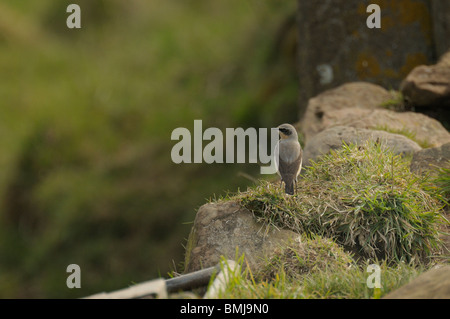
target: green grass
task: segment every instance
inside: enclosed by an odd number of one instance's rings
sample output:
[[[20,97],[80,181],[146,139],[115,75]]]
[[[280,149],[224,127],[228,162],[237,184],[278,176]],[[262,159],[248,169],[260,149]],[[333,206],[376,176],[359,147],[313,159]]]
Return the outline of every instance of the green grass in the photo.
[[[409,170],[410,158],[397,156],[377,142],[368,142],[363,146],[346,145],[313,163],[300,178],[296,196],[287,196],[278,185],[264,181],[244,192],[219,198],[215,201],[237,200],[254,214],[255,218],[266,225],[266,229],[273,227],[290,229],[299,233],[299,237],[281,246],[251,269],[245,262],[245,255],[236,255],[235,261],[240,266],[230,273],[227,282],[219,294],[218,298],[257,299],[267,298],[298,299],[378,299],[406,284],[449,256],[440,256],[440,243],[438,239],[438,229],[444,223],[449,223],[442,217],[444,204],[448,202],[449,186],[449,169],[440,169],[437,179],[412,174]],[[368,284],[372,272],[368,268],[375,264],[380,268],[380,287],[370,288]],[[223,259],[222,271],[228,267]]]
[[[296,10],[296,2],[265,1],[178,1],[60,0],[24,1],[5,0],[0,6],[0,65],[5,81],[0,87],[0,166],[0,298],[29,297],[40,298],[79,297],[122,288],[130,283],[147,280],[166,272],[173,261],[183,260],[183,238],[188,236],[190,226],[183,223],[194,220],[196,207],[212,194],[247,186],[250,181],[237,175],[241,169],[250,175],[258,171],[258,166],[218,165],[174,165],[170,158],[170,150],[175,143],[169,139],[172,130],[178,127],[192,128],[194,119],[202,119],[204,127],[269,127],[290,121],[297,108],[297,84],[294,51],[285,50],[285,42],[277,39],[278,29]],[[65,267],[73,262],[79,264],[83,272],[82,289],[70,290],[65,287]],[[68,3],[79,3],[82,9],[82,29],[69,31],[65,24]]]
[[[287,228],[299,233],[314,234],[329,238],[349,249],[354,250],[363,258],[384,259],[390,262],[426,260],[439,249],[438,225],[444,221],[441,216],[443,206],[437,197],[428,192],[428,182],[425,178],[412,174],[409,170],[409,159],[397,156],[379,144],[371,142],[361,146],[347,145],[322,157],[318,162],[314,162],[299,179],[297,195],[287,197],[281,188],[276,185],[265,182],[233,197],[253,213],[256,219],[271,227]]]
[[[443,167],[438,169],[438,173],[436,178],[435,178],[434,182],[437,187],[437,189],[438,193],[442,195],[444,200],[447,204],[448,205],[450,201],[450,168],[448,168]],[[447,162],[448,166],[449,167],[450,167],[450,161]]]
[[[423,266],[401,263],[395,266],[390,266],[384,262],[379,263],[381,288],[369,288],[367,283],[372,272],[368,272],[368,263],[361,264],[351,263],[345,267],[332,265],[319,271],[311,271],[307,273],[289,273],[282,267],[272,267],[273,275],[270,280],[258,278],[258,274],[253,273],[250,269],[245,267],[243,255],[237,262],[241,267],[229,272],[227,283],[218,296],[219,298],[236,299],[359,299],[379,299],[410,281],[427,269]],[[229,269],[223,260],[222,270]]]
[[[313,234],[312,239],[305,236],[300,236],[295,240],[280,247],[267,259],[260,263],[255,272],[254,276],[259,281],[270,281],[276,279],[281,272],[285,275],[293,278],[307,274],[325,271],[328,269],[347,269],[354,261],[351,254],[343,250],[343,248],[331,240]]]

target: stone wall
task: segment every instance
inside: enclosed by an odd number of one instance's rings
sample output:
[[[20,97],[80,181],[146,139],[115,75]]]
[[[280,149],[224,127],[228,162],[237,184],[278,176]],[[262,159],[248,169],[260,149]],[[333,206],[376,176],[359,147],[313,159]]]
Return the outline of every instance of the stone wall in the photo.
[[[366,81],[380,85],[386,88],[398,89],[400,82],[412,69],[418,65],[435,63],[438,56],[448,49],[450,40],[450,2],[446,0],[355,0],[309,1],[299,0],[297,17],[299,41],[298,56],[298,68],[300,84],[300,116],[303,115],[308,100],[319,93],[347,82],[358,81]],[[366,24],[367,17],[372,13],[366,13],[367,7],[370,3],[378,4],[381,9],[381,29],[369,29]]]

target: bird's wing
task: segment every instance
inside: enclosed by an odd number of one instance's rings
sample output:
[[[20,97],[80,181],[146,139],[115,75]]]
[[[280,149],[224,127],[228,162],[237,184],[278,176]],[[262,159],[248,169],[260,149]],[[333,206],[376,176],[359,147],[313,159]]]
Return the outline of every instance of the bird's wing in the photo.
[[[280,142],[278,141],[274,149],[274,153],[272,154],[276,169],[278,175],[280,175],[279,170],[279,144]]]
[[[300,171],[302,162],[301,151],[300,151],[299,155],[294,161],[290,162],[285,161],[280,155],[279,162],[278,168],[279,172],[279,173],[284,181],[296,179],[299,172]]]

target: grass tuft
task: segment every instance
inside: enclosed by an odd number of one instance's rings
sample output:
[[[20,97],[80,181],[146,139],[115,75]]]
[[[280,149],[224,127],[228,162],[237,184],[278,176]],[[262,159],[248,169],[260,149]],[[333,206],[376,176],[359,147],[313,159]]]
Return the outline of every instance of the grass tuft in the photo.
[[[310,238],[302,236],[285,246],[281,247],[275,251],[273,255],[262,263],[254,276],[261,281],[268,281],[275,280],[280,272],[289,277],[294,279],[302,276],[320,271],[324,271],[328,269],[347,269],[354,261],[351,255],[343,250],[344,249],[331,240],[316,235]]]
[[[231,271],[226,284],[218,294],[217,298],[238,299],[266,299],[270,298],[283,299],[378,299],[390,292],[409,282],[423,272],[427,268],[408,263],[399,263],[393,267],[384,262],[379,264],[381,287],[370,288],[368,281],[370,280],[369,263],[359,264],[352,263],[345,267],[341,265],[333,264],[320,270],[302,274],[293,274],[288,272],[280,265],[273,265],[273,276],[269,279],[258,278],[248,267],[241,272]],[[242,266],[242,258],[237,262]]]
[[[443,167],[438,169],[438,175],[436,179],[435,180],[435,184],[437,185],[439,194],[442,195],[444,201],[448,204],[449,204],[450,200],[450,168],[445,168]],[[450,167],[450,161],[448,161],[448,167]]]
[[[236,199],[254,214],[255,218],[270,227],[286,228],[301,234],[322,236],[331,239],[357,253],[360,257],[374,259],[385,259],[390,262],[409,261],[424,261],[439,249],[438,224],[444,221],[441,217],[442,204],[437,197],[427,191],[428,179],[412,174],[409,170],[410,159],[395,155],[379,143],[369,142],[362,146],[345,145],[340,149],[323,156],[320,161],[312,163],[303,176],[299,178],[297,194],[293,196],[286,196],[280,186],[266,182],[237,195]]]

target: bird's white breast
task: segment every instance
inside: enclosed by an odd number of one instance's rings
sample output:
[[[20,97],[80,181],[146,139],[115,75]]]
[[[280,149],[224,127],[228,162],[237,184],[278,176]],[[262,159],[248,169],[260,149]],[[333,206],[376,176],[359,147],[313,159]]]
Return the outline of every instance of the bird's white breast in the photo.
[[[291,163],[297,160],[300,155],[300,149],[301,151],[300,145],[297,140],[283,139],[279,141],[279,155],[282,160],[288,163]]]

